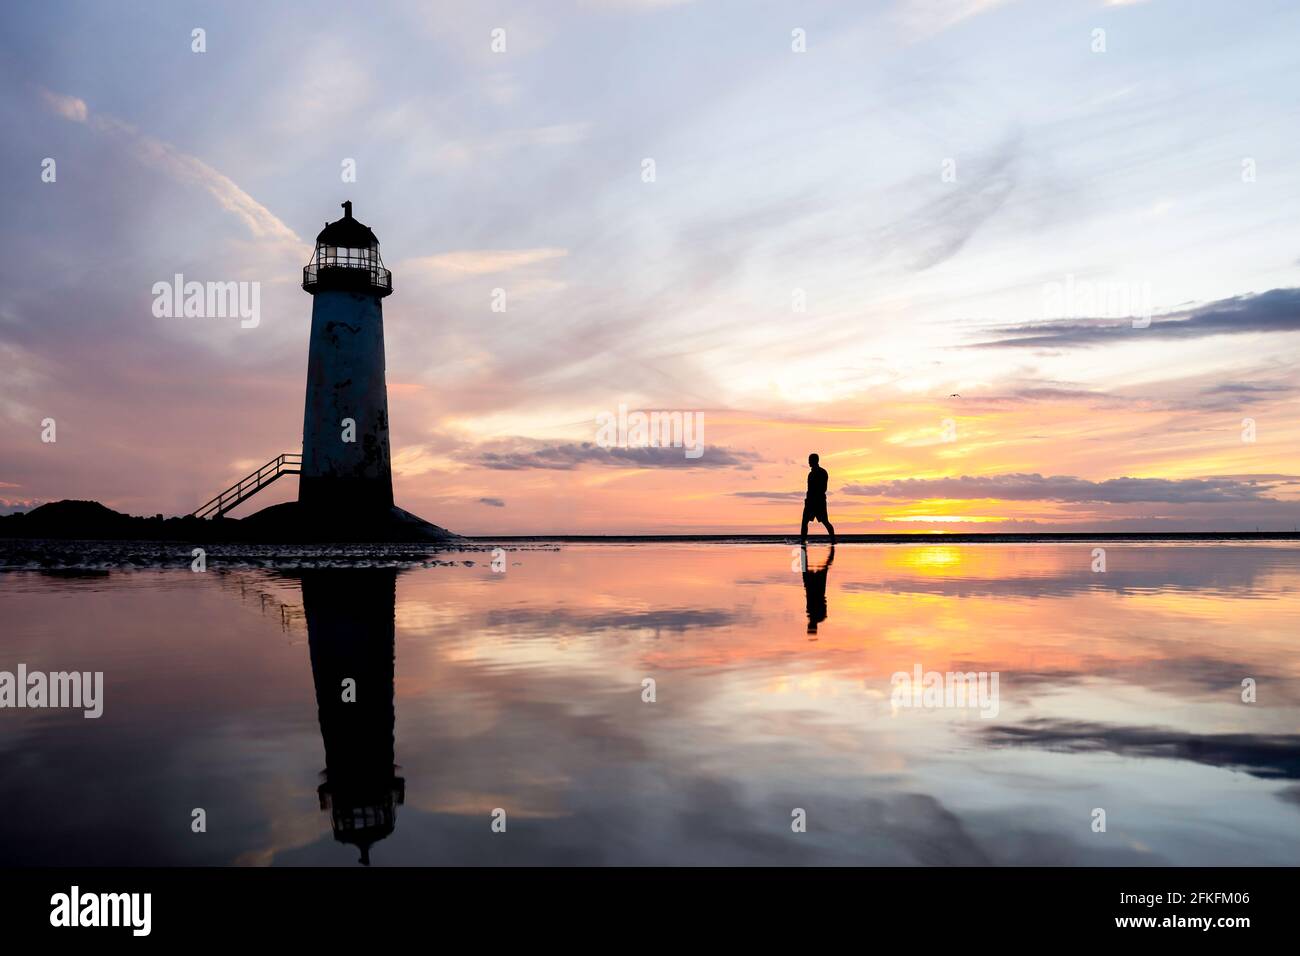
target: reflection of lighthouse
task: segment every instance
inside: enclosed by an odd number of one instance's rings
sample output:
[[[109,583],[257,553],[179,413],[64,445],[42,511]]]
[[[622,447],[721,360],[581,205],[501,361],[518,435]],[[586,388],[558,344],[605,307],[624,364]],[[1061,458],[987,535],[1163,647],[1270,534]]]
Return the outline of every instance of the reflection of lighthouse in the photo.
[[[335,840],[360,846],[360,862],[368,866],[370,846],[394,832],[396,807],[404,802],[405,785],[394,763],[394,618],[396,569],[347,568],[307,570],[301,573],[302,595],[326,766],[319,792],[321,810],[330,810]],[[345,700],[345,680],[354,682],[355,700]]]
[[[319,234],[313,260],[304,268],[303,288],[314,296],[308,363],[299,500],[306,506],[325,506],[339,516],[375,515],[392,508],[393,502],[385,364],[382,299],[392,292],[391,274],[381,262],[378,239],[371,229],[352,217],[351,202],[343,202],[344,218],[328,224]]]

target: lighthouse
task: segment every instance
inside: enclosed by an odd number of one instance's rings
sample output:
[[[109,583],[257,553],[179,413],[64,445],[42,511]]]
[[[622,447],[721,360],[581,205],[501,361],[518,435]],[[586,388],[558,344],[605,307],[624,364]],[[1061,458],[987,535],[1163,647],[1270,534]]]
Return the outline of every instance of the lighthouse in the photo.
[[[220,518],[284,475],[299,475],[299,499],[270,506],[238,521],[238,529],[228,533],[243,539],[282,542],[307,541],[447,541],[458,536],[395,505],[391,463],[382,300],[392,293],[392,273],[383,265],[375,232],[352,216],[352,202],[342,202],[344,215],[321,230],[310,262],[303,269],[302,288],[313,297],[301,452],[283,452],[203,505],[191,515],[200,518]]]
[[[303,269],[302,288],[313,296],[298,499],[303,508],[344,522],[387,516],[394,508],[386,383],[382,300],[392,293],[391,272],[383,266],[376,234],[352,215],[352,202],[342,202],[343,218],[328,224],[318,235],[312,260]]]

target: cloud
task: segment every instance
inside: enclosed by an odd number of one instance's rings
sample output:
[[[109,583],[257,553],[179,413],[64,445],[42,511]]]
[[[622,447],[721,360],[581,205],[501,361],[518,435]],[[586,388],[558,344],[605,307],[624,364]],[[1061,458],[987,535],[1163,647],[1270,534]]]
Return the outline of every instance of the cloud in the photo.
[[[881,231],[879,238],[885,249],[903,248],[910,255],[909,270],[923,271],[934,267],[958,254],[982,227],[1002,209],[1016,188],[1021,176],[1019,165],[1020,145],[1018,136],[1012,136],[1002,143],[986,163],[979,164],[974,173],[964,169],[955,183],[945,184],[940,195]]]
[[[69,120],[87,124],[99,131],[120,141],[141,162],[160,169],[175,180],[203,188],[225,209],[239,218],[254,237],[285,244],[297,258],[305,259],[307,254],[306,244],[293,230],[229,178],[200,159],[184,152],[172,145],[142,133],[137,128],[106,114],[91,114],[82,99],[41,89],[41,97],[51,111]]]
[[[547,247],[543,248],[512,250],[462,250],[406,260],[398,264],[397,268],[454,277],[490,274],[507,271],[567,256],[568,249]]]
[[[1069,476],[1043,476],[1039,474],[1012,473],[992,476],[967,476],[918,479],[900,479],[872,484],[852,484],[842,488],[843,494],[908,499],[985,499],[1090,503],[1124,503],[1147,502],[1188,503],[1256,501],[1272,501],[1263,493],[1272,489],[1274,483],[1230,478],[1173,479],[1124,477],[1095,481]]]
[[[1098,723],[1041,718],[1019,725],[993,726],[983,734],[993,745],[1029,745],[1051,750],[1075,753],[1108,752],[1127,757],[1179,759],[1219,767],[1243,770],[1253,776],[1268,779],[1300,779],[1300,736],[1277,734],[1194,734],[1157,728],[1109,725]]]
[[[1050,383],[1042,384],[1027,384],[1009,387],[1005,392],[987,394],[972,390],[962,393],[961,403],[963,408],[984,408],[1015,407],[1031,404],[1059,402],[1074,404],[1084,403],[1089,405],[1133,407],[1134,399],[1127,396],[1089,389]]]
[[[966,20],[1002,6],[1008,0],[904,0],[896,15],[905,29],[919,39],[944,31]]]
[[[593,8],[602,9],[636,11],[664,9],[688,4],[695,0],[584,0],[584,5]]]
[[[84,100],[68,95],[60,94],[43,88],[40,92],[42,99],[51,111],[71,121],[82,123],[86,123],[89,115],[88,108]]]
[[[502,508],[506,507],[506,503],[503,499],[494,497],[480,497],[477,502],[491,507]]]
[[[805,498],[805,493],[800,491],[742,491],[729,493],[734,497],[755,499],[783,501],[801,499]]]
[[[574,122],[537,127],[506,130],[480,138],[451,140],[441,143],[429,158],[429,165],[436,170],[463,170],[516,150],[526,150],[538,147],[558,147],[578,144],[587,139],[590,131],[590,123]],[[501,94],[498,80],[494,89],[496,96]]]
[[[1243,382],[1227,382],[1200,389],[1196,394],[1180,402],[1173,402],[1173,406],[1212,411],[1227,411],[1239,409],[1245,406],[1276,401],[1295,392],[1294,386],[1279,382],[1260,381],[1255,383]]]
[[[1231,334],[1300,332],[1300,288],[1278,288],[1263,293],[1240,295],[1172,313],[1141,329],[1134,329],[1131,318],[1119,319],[1087,318],[1006,326],[992,331],[1000,338],[973,344],[975,348],[1035,347],[1044,348],[1082,347],[1123,342],[1145,342],[1151,339],[1186,339]]]
[[[754,453],[709,445],[699,458],[687,458],[682,447],[603,448],[588,442],[529,446],[515,450],[482,452],[477,461],[481,467],[497,470],[573,470],[584,465],[630,469],[649,468],[733,468],[749,471],[753,462],[762,460]]]
[[[225,209],[240,219],[253,236],[303,248],[296,253],[298,258],[305,259],[308,253],[305,243],[293,230],[229,178],[196,157],[185,153],[170,144],[142,134],[133,127],[110,118],[96,118],[96,126],[126,141],[140,161],[161,169],[176,180],[203,188]]]
[[[1287,393],[1293,390],[1290,386],[1277,383],[1224,383],[1201,390],[1201,395],[1219,395],[1224,394],[1238,396],[1260,394],[1269,395],[1279,393]]]

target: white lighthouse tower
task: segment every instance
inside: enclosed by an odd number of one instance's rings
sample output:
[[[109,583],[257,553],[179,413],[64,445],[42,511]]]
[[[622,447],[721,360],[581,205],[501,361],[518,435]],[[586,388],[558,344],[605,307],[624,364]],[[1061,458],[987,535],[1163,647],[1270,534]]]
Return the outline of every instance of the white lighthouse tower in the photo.
[[[304,419],[299,502],[306,509],[345,521],[388,515],[393,506],[382,301],[392,291],[391,272],[383,266],[375,232],[353,217],[351,201],[342,203],[344,216],[320,231],[312,260],[303,270],[302,288],[314,297],[312,315]]]

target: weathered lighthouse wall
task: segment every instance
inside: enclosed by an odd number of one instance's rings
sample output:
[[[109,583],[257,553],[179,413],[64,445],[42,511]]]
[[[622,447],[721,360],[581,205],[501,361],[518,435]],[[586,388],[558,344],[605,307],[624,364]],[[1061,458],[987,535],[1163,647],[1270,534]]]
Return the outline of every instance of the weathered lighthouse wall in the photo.
[[[372,295],[333,290],[319,290],[314,294],[307,380],[299,500],[305,505],[352,513],[391,508],[393,501],[381,298]],[[354,435],[347,435],[347,419],[355,422]]]

